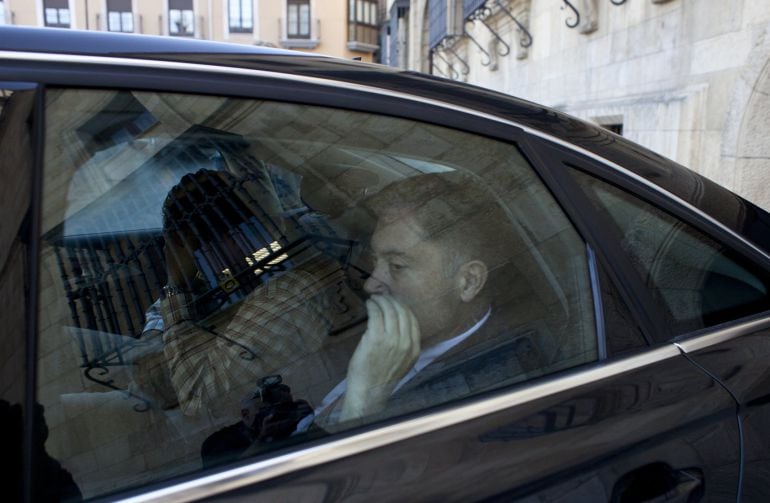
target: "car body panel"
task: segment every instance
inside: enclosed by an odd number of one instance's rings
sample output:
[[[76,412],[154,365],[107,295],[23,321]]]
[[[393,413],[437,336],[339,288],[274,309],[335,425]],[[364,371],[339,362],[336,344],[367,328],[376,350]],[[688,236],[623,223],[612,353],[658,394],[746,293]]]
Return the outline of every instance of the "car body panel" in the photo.
[[[739,411],[742,423],[745,454],[744,485],[746,489],[744,496],[746,501],[759,501],[765,498],[770,491],[770,480],[768,474],[770,443],[766,437],[766,426],[770,416],[770,395],[768,391],[770,383],[766,363],[770,354],[770,327],[767,319],[758,318],[757,328],[741,335],[731,337],[712,344],[701,344],[709,336],[689,338],[679,343],[693,361],[705,368],[724,384],[736,398],[741,405]]]

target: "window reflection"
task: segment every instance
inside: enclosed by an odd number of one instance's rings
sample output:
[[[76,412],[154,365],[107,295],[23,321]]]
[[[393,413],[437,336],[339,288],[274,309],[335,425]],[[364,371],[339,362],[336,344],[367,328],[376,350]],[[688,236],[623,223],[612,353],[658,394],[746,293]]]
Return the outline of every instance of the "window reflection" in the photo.
[[[56,417],[49,443],[88,497],[277,449],[281,446],[516,384],[596,359],[596,339],[584,244],[514,145],[411,121],[319,107],[191,95],[67,89],[48,92],[43,221],[43,298],[39,398]],[[395,351],[377,342],[405,340]]]
[[[674,334],[680,334],[723,323],[770,309],[770,276],[723,244],[715,241],[685,222],[604,181],[575,170],[576,179],[591,196],[591,201],[600,212],[606,213],[632,265],[663,309]]]

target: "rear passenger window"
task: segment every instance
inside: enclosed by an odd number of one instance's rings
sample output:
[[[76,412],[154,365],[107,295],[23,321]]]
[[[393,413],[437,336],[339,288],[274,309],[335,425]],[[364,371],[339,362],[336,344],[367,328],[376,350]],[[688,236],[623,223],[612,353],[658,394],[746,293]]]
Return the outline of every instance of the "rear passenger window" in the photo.
[[[680,334],[723,323],[770,309],[770,276],[763,270],[739,255],[725,245],[704,234],[686,223],[614,186],[576,170],[575,176],[596,208],[609,216],[621,238],[621,243],[631,262],[664,310],[674,334]]]
[[[47,91],[44,181],[38,398],[48,413],[48,451],[68,469],[87,498],[229,462],[237,462],[318,437],[413,411],[423,410],[597,360],[597,334],[585,245],[515,145],[413,121],[350,111],[264,101],[163,93],[73,89]]]
[[[598,265],[597,270],[598,282],[601,287],[602,295],[601,299],[603,326],[605,336],[606,352],[607,356],[616,356],[636,350],[647,347],[647,343],[640,327],[622,296],[611,280],[604,266]]]

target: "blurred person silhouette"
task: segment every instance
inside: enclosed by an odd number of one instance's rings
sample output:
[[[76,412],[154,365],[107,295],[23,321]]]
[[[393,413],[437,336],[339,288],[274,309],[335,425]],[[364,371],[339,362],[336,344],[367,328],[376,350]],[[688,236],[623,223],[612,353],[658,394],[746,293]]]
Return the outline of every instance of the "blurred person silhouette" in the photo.
[[[319,351],[331,328],[342,296],[348,302],[361,302],[347,287],[345,272],[339,261],[329,257],[304,236],[299,226],[281,218],[280,211],[263,202],[264,198],[258,194],[263,188],[225,172],[203,170],[184,176],[169,193],[164,204],[164,235],[168,282],[159,306],[162,319],[164,361],[148,361],[148,366],[167,366],[174,393],[185,416],[205,413],[215,416],[226,415],[260,379]],[[152,369],[145,369],[144,376],[152,376]]]
[[[49,434],[43,406],[35,402],[33,411],[34,421],[32,452],[24,453],[24,418],[20,404],[11,404],[5,400],[0,400],[0,429],[5,457],[12,462],[4,465],[4,469],[0,471],[0,481],[7,501],[23,501],[23,470],[25,466],[21,461],[26,456],[30,456],[35,479],[39,482],[32,489],[32,500],[43,502],[69,502],[82,500],[82,494],[70,473],[55,459],[49,455],[44,446]]]

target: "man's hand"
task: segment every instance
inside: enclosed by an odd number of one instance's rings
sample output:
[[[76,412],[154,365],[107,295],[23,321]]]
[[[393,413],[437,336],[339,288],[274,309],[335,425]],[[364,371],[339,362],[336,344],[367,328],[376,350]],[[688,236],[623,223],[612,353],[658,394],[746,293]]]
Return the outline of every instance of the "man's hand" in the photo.
[[[366,303],[368,315],[368,323],[367,328],[349,363],[347,378],[347,385],[342,412],[340,418],[344,420],[359,418],[383,410],[391,393],[398,382],[413,366],[420,353],[420,332],[416,318],[410,309],[389,295],[373,295]]]

